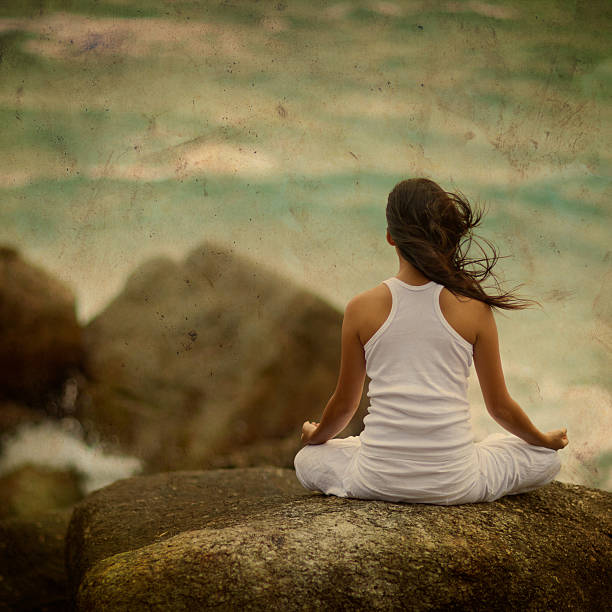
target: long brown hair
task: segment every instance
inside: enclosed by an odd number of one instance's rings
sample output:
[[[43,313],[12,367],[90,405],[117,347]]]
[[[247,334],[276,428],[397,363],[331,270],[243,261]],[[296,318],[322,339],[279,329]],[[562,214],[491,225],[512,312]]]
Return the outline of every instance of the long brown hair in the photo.
[[[473,208],[463,194],[447,192],[434,182],[424,177],[400,181],[389,194],[386,212],[388,230],[401,256],[413,265],[428,278],[443,285],[453,293],[477,299],[499,309],[522,309],[539,303],[515,295],[516,289],[504,291],[492,270],[500,257],[494,245],[488,240],[475,235],[472,230],[479,225],[485,210]],[[493,293],[483,287],[482,283],[488,279],[493,282]],[[469,252],[476,247],[479,256],[470,256]]]

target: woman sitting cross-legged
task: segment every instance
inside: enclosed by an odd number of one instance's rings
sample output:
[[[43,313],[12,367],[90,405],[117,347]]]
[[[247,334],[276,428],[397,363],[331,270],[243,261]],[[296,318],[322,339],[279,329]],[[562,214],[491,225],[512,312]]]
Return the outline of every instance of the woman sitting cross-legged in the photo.
[[[346,307],[342,329],[342,352],[338,384],[318,423],[304,422],[302,433],[303,446],[294,459],[297,478],[305,488],[336,496],[445,505],[491,501],[506,495],[530,491],[551,481],[561,469],[557,451],[568,444],[566,428],[542,433],[507,392],[500,360],[497,331],[492,309],[518,309],[531,304],[509,292],[487,292],[482,284],[491,274],[498,255],[469,259],[466,250],[473,241],[472,231],[482,218],[461,195],[446,192],[427,178],[401,181],[389,195],[387,207],[387,239],[399,256],[399,274],[352,299]],[[496,433],[474,443],[467,397],[467,379],[473,361],[488,412],[508,433]],[[371,378],[368,393],[370,404],[361,435],[341,439],[333,438],[348,425],[359,404],[366,374]]]

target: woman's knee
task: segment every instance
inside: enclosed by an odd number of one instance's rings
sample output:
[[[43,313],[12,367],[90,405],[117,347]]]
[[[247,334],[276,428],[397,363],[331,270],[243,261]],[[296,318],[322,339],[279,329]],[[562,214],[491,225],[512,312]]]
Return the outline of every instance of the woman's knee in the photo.
[[[306,445],[300,449],[294,458],[294,466],[296,469],[305,467],[305,465],[308,461],[308,458],[312,449],[311,445]]]
[[[298,452],[294,458],[294,466],[297,478],[304,487],[309,489],[312,488],[306,476],[309,472],[308,465],[308,458],[311,450],[307,444]]]
[[[555,451],[550,458],[550,468],[549,475],[551,480],[558,474],[561,468],[561,460],[559,456],[558,452]]]
[[[540,486],[547,484],[552,481],[559,472],[561,468],[561,461],[557,452],[554,452],[547,455],[545,463],[539,467],[539,476],[534,484]]]

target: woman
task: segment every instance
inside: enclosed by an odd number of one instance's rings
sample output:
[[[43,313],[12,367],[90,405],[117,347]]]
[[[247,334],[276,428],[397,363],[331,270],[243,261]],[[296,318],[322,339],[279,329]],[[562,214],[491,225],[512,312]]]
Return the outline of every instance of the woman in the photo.
[[[494,500],[504,495],[530,491],[551,481],[561,469],[557,451],[568,444],[566,429],[541,433],[506,390],[499,352],[498,337],[492,308],[509,309],[525,308],[532,303],[507,292],[485,290],[482,282],[494,277],[492,269],[497,260],[497,252],[474,259],[466,254],[474,239],[472,232],[482,218],[461,195],[445,192],[433,181],[420,178],[400,182],[389,195],[387,207],[387,241],[395,248],[400,262],[398,275],[353,298],[346,307],[342,329],[342,353],[337,386],[323,413],[320,423],[305,422],[301,433],[304,445],[295,458],[296,475],[304,487],[336,496],[449,505]],[[474,444],[467,398],[467,378],[473,361],[488,412],[510,434],[496,433]],[[366,374],[371,378],[368,393],[370,404],[361,435],[342,439],[332,439],[349,423],[358,406]]]

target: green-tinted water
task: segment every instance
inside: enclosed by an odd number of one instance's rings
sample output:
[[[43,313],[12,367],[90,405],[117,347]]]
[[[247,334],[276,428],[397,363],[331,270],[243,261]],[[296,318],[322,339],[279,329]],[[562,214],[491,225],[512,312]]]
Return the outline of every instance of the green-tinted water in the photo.
[[[0,9],[0,241],[12,243],[67,281],[77,293],[79,315],[85,322],[106,304],[138,262],[157,253],[180,256],[207,238],[224,243],[309,287],[341,308],[351,296],[396,273],[395,253],[384,242],[386,194],[399,179],[423,174],[490,207],[481,231],[510,256],[499,263],[500,274],[511,284],[524,283],[523,292],[543,303],[543,309],[498,316],[508,387],[541,429],[567,426],[571,444],[564,452],[562,479],[611,488],[612,385],[609,374],[612,345],[609,148],[611,62],[609,2],[254,2],[212,3],[114,0],[94,1],[5,2]],[[473,384],[474,424],[478,438],[495,429]]]

